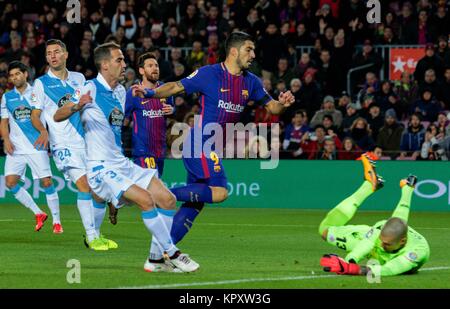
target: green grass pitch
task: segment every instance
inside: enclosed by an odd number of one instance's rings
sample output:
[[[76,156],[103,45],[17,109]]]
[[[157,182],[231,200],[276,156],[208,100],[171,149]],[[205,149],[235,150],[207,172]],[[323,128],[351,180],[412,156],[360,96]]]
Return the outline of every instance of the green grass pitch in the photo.
[[[148,253],[150,237],[141,220],[137,207],[130,207],[120,210],[117,226],[113,226],[105,219],[102,233],[119,243],[119,249],[105,252],[96,252],[86,249],[82,242],[83,230],[76,207],[65,205],[61,207],[64,235],[54,235],[51,231],[51,218],[40,232],[34,232],[34,218],[29,210],[15,204],[0,206],[0,288],[107,288],[130,287],[163,288],[450,288],[450,230],[448,213],[437,213],[411,212],[410,224],[426,237],[431,247],[431,259],[418,274],[384,278],[379,283],[368,283],[365,277],[333,276],[323,272],[318,262],[323,253],[344,253],[322,241],[317,232],[317,227],[326,211],[275,209],[239,209],[212,207],[205,209],[188,235],[178,246],[190,255],[202,265],[198,272],[189,274],[147,273],[143,271],[143,264]],[[391,213],[360,211],[351,223],[360,224],[371,224],[388,217]],[[81,264],[81,283],[68,284],[66,278],[69,269],[66,265],[69,259],[78,259]]]

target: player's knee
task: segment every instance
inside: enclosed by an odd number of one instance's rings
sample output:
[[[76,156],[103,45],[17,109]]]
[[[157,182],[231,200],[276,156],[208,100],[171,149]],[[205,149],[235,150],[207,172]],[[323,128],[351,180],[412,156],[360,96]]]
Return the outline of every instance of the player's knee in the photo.
[[[13,188],[17,185],[18,181],[15,179],[13,179],[6,177],[5,181],[5,185],[9,188],[7,189],[11,189]]]
[[[135,201],[135,202],[141,210],[146,211],[153,209],[155,206],[155,204],[149,192],[141,195],[138,201]]]
[[[225,201],[228,197],[228,190],[225,188],[219,187],[215,187],[217,188],[213,188],[213,202],[218,203]]]
[[[86,192],[86,193],[90,192],[90,188],[88,183],[87,180],[86,175],[81,176],[76,182],[76,186],[79,192]]]
[[[50,177],[47,178],[45,178],[41,180],[41,183],[42,187],[47,188],[53,185],[52,181]]]
[[[168,190],[167,191],[163,197],[160,205],[159,206],[164,209],[175,209],[176,207],[176,198],[174,194]]]

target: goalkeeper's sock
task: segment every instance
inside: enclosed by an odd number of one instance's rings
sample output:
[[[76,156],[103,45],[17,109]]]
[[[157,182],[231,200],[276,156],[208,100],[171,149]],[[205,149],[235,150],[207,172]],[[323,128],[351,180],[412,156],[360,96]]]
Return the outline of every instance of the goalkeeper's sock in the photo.
[[[100,229],[105,216],[106,210],[106,203],[104,202],[100,203],[92,199],[93,212],[94,216],[94,221],[96,233],[100,236]]]
[[[414,188],[410,186],[406,185],[405,186],[401,188],[401,198],[394,211],[392,217],[397,217],[404,220],[406,222],[408,222],[409,213],[410,209],[411,202],[413,191],[414,193]]]
[[[177,201],[190,202],[197,202],[212,203],[212,190],[208,185],[200,183],[193,183],[182,187],[172,188],[170,189],[172,193],[176,196]]]
[[[50,186],[45,188],[44,189],[46,196],[47,204],[51,212],[53,221],[53,224],[61,223],[60,220],[60,215],[59,198],[57,193],[53,185]]]
[[[321,223],[319,227],[319,231],[320,235],[323,235],[324,230],[331,226],[342,226],[349,222],[352,218],[356,212],[359,206],[363,203],[365,199],[373,193],[372,185],[369,181],[365,181],[358,190],[340,203],[327,214],[325,218]]]
[[[189,203],[187,202],[182,204],[178,211],[175,215],[173,219],[173,223],[171,231],[171,236],[174,243],[176,244],[183,239],[188,232],[192,226],[195,219],[203,208],[205,203]]]
[[[27,208],[31,210],[35,215],[43,213],[43,212],[34,201],[30,194],[18,184],[17,183],[15,187],[10,188],[10,190],[18,201]]]

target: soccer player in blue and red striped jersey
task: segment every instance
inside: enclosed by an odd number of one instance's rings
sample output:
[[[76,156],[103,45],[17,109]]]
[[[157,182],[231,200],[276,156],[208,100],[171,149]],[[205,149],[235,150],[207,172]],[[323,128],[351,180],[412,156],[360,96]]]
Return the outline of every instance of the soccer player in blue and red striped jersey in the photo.
[[[134,163],[144,168],[158,169],[159,177],[161,177],[163,172],[166,147],[166,120],[165,116],[172,114],[174,110],[173,105],[173,97],[166,98],[140,98],[132,95],[131,89],[127,91],[125,110],[125,117],[124,126],[128,126],[131,122],[133,123],[132,134],[132,154]],[[159,81],[160,72],[156,57],[150,53],[145,53],[139,57],[139,73],[142,77],[142,86],[149,89],[154,89],[164,84]]]
[[[188,173],[186,186],[170,189],[176,196],[178,201],[184,202],[175,216],[171,232],[172,239],[176,243],[181,240],[191,227],[194,220],[203,207],[205,203],[220,203],[228,197],[227,180],[221,160],[217,153],[212,146],[212,151],[207,152],[204,146],[211,136],[203,131],[206,125],[215,123],[225,127],[226,123],[235,123],[239,121],[240,115],[249,101],[254,101],[265,106],[267,110],[273,114],[280,114],[295,101],[294,97],[289,91],[280,94],[278,100],[274,100],[264,89],[260,79],[248,70],[255,57],[255,45],[251,36],[243,32],[232,32],[226,42],[226,60],[221,63],[202,67],[180,81],[167,83],[155,89],[147,89],[141,85],[132,85],[132,95],[150,98],[166,98],[184,92],[188,94],[195,92],[200,93],[201,113],[200,120],[191,130],[183,144],[183,161]],[[198,131],[201,135],[199,144],[194,137]]]

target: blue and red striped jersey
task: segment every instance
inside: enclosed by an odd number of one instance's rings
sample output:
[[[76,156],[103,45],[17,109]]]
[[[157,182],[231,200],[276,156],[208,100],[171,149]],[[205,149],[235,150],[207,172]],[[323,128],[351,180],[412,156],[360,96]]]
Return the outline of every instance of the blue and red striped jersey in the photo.
[[[174,106],[173,97],[162,99],[153,98],[149,99],[142,99],[138,97],[133,97],[131,89],[127,91],[125,109],[125,117],[133,121],[132,136],[132,153],[133,157],[151,156],[157,158],[164,158],[166,147],[166,120],[162,110],[162,102]],[[157,86],[163,85],[158,81]]]
[[[217,123],[223,126],[227,123],[237,123],[240,119],[240,115],[249,101],[255,101],[260,104],[267,104],[272,98],[263,87],[261,80],[255,75],[247,71],[238,76],[230,74],[223,63],[218,64],[203,66],[181,81],[187,94],[197,92],[200,94],[201,114],[201,122],[200,124],[202,128],[209,123]]]

